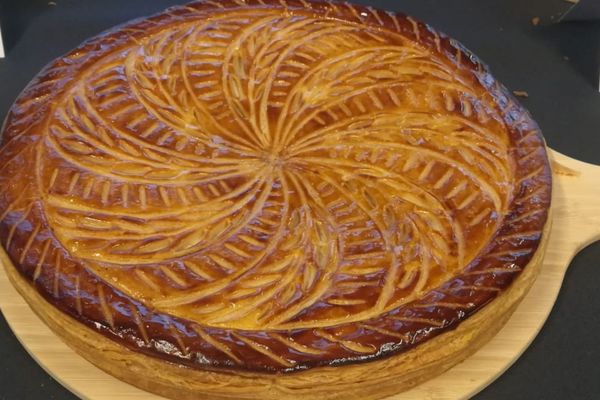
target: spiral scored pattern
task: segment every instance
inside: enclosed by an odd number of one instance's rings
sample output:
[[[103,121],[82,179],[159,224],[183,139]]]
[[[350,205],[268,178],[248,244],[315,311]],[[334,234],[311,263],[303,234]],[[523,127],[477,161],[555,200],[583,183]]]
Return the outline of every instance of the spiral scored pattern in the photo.
[[[223,13],[204,23],[182,24],[150,36],[136,46],[105,58],[90,68],[59,102],[49,124],[49,145],[43,158],[53,165],[67,161],[62,169],[73,169],[67,193],[54,190],[51,167],[41,181],[48,198],[44,203],[48,221],[61,244],[76,258],[92,261],[90,267],[106,281],[116,276],[118,288],[128,293],[142,293],[152,307],[213,326],[251,329],[325,326],[368,318],[415,297],[472,260],[496,226],[497,216],[505,212],[512,177],[507,166],[507,138],[503,128],[480,122],[475,112],[434,115],[432,102],[445,97],[444,107],[451,110],[474,89],[451,74],[447,66],[421,49],[370,29],[306,16],[285,16],[279,10],[244,12]],[[132,268],[147,272],[149,265],[162,270],[166,278],[154,284],[128,278]],[[498,114],[482,107],[480,119],[498,120]],[[106,269],[94,262],[124,266],[126,270]]]
[[[449,41],[411,19],[349,5],[299,2],[248,5],[241,0],[217,3],[203,1],[138,23],[92,42],[55,65],[16,104],[4,131],[10,140],[2,153],[9,161],[2,173],[3,184],[10,179],[11,164],[28,151],[35,153],[35,188],[19,197],[1,199],[7,251],[51,298],[67,298],[61,307],[144,352],[160,353],[214,366],[285,369],[338,360],[373,357],[408,346],[456,322],[494,296],[523,267],[537,245],[549,201],[548,170],[539,133],[529,119],[498,105],[509,100],[501,91],[490,95],[489,77],[457,48],[450,58],[444,53]],[[20,128],[36,114],[36,133]],[[48,85],[58,85],[60,92],[49,94]]]

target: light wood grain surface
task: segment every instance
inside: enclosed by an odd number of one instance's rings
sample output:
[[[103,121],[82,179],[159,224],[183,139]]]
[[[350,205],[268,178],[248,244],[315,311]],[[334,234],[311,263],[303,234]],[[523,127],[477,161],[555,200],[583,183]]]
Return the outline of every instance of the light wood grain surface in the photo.
[[[517,359],[533,340],[545,322],[558,295],[565,272],[575,254],[584,247],[600,238],[600,167],[578,161],[552,151],[554,172],[553,225],[542,271],[530,292],[506,325],[499,334],[473,356],[445,373],[407,392],[393,396],[389,400],[422,399],[462,399],[471,397],[496,379]],[[79,356],[59,339],[43,324],[11,286],[2,268],[0,268],[0,307],[8,323],[23,346],[42,367],[59,382],[81,398],[92,400],[154,400],[162,397],[150,394],[118,380],[100,370]]]

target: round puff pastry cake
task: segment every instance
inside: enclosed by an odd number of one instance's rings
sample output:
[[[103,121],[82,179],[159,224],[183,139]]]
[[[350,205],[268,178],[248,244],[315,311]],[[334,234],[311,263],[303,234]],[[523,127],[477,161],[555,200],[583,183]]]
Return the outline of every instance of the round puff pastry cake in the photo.
[[[5,121],[0,162],[0,234],[8,276],[35,311],[70,346],[99,367],[132,384],[174,399],[225,398],[284,399],[304,395],[323,398],[378,398],[401,391],[444,371],[476,350],[502,326],[535,279],[547,234],[551,193],[551,174],[541,133],[529,115],[473,55],[458,43],[410,17],[348,4],[299,0],[204,0],[110,30],[48,65],[21,94]]]

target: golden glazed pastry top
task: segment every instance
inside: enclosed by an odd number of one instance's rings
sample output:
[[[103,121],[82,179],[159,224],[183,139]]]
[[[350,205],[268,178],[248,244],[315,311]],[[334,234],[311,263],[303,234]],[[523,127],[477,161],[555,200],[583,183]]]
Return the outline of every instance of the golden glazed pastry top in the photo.
[[[197,367],[285,371],[378,357],[405,350],[454,326],[503,291],[525,266],[537,247],[550,203],[550,172],[540,131],[524,110],[470,53],[455,42],[409,17],[346,4],[301,1],[231,0],[197,2],[105,33],[49,65],[20,96],[6,120],[0,162],[1,241],[15,265],[50,302],[79,321],[135,350]]]

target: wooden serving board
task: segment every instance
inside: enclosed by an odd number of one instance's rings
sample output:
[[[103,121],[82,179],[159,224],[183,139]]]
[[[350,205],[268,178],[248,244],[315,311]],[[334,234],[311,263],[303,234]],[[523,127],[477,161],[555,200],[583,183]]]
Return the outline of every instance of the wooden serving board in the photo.
[[[408,391],[388,398],[388,400],[423,399],[462,399],[471,397],[493,381],[515,362],[533,340],[544,324],[557,298],[564,275],[572,259],[579,250],[600,238],[600,167],[578,161],[550,150],[553,161],[554,177],[553,224],[541,273],[529,293],[503,329],[487,344],[471,357],[443,374]],[[50,331],[33,312],[8,281],[3,268],[0,268],[0,308],[13,331],[26,350],[52,377],[81,398],[92,400],[157,400],[163,398],[148,393],[116,379],[97,368],[78,355]]]

